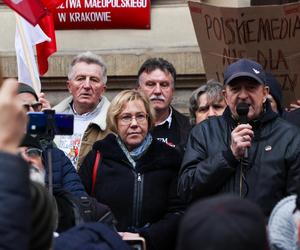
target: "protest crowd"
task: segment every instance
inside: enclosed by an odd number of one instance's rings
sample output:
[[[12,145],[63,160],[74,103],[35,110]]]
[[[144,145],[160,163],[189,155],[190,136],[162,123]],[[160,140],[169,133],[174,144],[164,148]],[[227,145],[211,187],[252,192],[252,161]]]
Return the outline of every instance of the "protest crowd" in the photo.
[[[44,93],[39,93],[30,82],[22,82],[14,78],[4,78],[0,71],[0,196],[2,200],[0,211],[0,249],[73,250],[77,249],[120,250],[140,249],[145,250],[221,250],[225,249],[244,250],[300,250],[300,99],[285,107],[281,81],[252,58],[237,58],[224,69],[224,80],[209,79],[192,92],[189,101],[189,115],[183,114],[172,106],[175,90],[177,73],[173,63],[161,57],[150,57],[141,63],[136,73],[136,85],[134,89],[122,90],[110,100],[105,95],[108,82],[108,66],[101,56],[89,51],[84,51],[73,58],[66,73],[69,96],[53,107]],[[71,117],[72,126],[57,124],[56,113],[66,119]],[[44,127],[42,132],[32,130],[40,126]]]

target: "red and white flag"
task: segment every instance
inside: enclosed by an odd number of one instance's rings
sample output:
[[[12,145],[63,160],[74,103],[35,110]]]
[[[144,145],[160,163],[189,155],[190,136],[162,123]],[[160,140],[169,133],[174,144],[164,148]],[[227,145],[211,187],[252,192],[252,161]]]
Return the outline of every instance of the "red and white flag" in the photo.
[[[3,0],[8,6],[20,15],[30,23],[35,26],[39,21],[41,18],[47,14],[47,10],[41,0]]]
[[[34,46],[38,44],[42,43],[46,41],[52,41],[42,30],[39,25],[33,26],[24,19],[18,15],[17,20],[17,26],[15,40],[15,46],[17,58],[18,70],[18,81],[32,86],[38,94],[40,92],[41,88],[40,80],[38,71],[37,66],[34,55]]]
[[[39,24],[41,28],[44,32],[50,39],[50,41],[46,41],[38,44],[36,47],[37,53],[37,57],[39,72],[40,76],[44,75],[48,70],[48,59],[51,55],[57,51],[56,42],[55,29],[54,24],[53,17],[51,13],[50,13],[43,18],[42,18]]]

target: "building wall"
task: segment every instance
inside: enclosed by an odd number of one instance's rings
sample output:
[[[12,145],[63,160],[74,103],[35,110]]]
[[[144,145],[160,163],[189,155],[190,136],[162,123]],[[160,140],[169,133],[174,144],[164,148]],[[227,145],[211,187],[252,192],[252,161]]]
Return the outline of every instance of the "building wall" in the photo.
[[[42,89],[46,94],[48,98],[53,105],[57,103],[64,97],[68,95],[65,85],[67,70],[71,59],[78,53],[88,50],[103,56],[108,66],[108,88],[107,95],[110,99],[119,91],[125,88],[131,88],[135,86],[136,80],[135,76],[141,63],[148,57],[163,57],[173,63],[177,70],[178,76],[178,80],[176,84],[176,94],[173,102],[175,106],[184,112],[187,112],[188,99],[191,92],[205,81],[205,74],[202,61],[193,26],[186,0],[179,0],[169,1],[155,0],[151,8],[151,30],[78,30],[56,31],[58,52],[49,59],[49,70],[46,75],[42,78]],[[11,10],[4,6],[0,6],[0,34],[5,34],[5,36],[1,36],[0,45],[0,62],[2,66],[4,76],[17,76],[14,45],[15,17]],[[245,5],[248,0],[205,0],[206,3],[218,5],[226,3],[227,5],[236,6]]]

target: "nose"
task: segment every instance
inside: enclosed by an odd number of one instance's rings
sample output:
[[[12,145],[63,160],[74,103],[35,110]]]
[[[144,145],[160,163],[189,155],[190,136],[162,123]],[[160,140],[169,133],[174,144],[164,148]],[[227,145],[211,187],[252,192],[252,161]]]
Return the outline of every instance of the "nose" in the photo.
[[[159,83],[156,83],[156,85],[154,89],[154,93],[160,95],[161,93],[161,88]]]
[[[137,126],[137,121],[135,116],[133,117],[132,118],[130,125],[132,127]]]
[[[208,117],[213,116],[217,115],[216,114],[215,109],[211,106],[210,105],[208,112]]]
[[[22,158],[30,165],[32,164],[32,160],[29,156],[28,157],[26,153],[22,153]]]
[[[248,92],[247,91],[243,86],[239,92],[238,98],[242,100],[246,100],[248,97]]]
[[[84,81],[83,86],[85,88],[89,88],[91,86],[90,83],[90,78],[88,77],[86,77]]]

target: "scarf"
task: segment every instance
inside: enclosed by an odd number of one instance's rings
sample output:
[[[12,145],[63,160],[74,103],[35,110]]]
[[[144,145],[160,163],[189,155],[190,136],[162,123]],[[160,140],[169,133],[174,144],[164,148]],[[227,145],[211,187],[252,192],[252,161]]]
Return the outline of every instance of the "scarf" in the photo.
[[[136,162],[135,161],[141,157],[147,150],[151,144],[153,139],[150,133],[148,133],[146,137],[145,137],[143,141],[140,145],[130,152],[128,150],[119,136],[117,137],[117,141],[119,145],[134,168],[135,168],[136,164]]]

